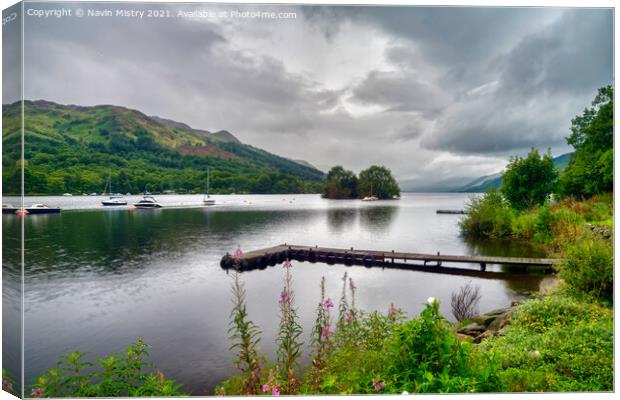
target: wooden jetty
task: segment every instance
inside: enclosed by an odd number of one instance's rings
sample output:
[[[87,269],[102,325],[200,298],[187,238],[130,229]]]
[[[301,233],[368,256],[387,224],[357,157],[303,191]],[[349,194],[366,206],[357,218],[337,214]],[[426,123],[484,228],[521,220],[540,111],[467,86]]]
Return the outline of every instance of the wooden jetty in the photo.
[[[456,214],[463,215],[468,213],[464,210],[445,210],[440,209],[436,210],[437,215],[438,214]]]
[[[480,276],[479,272],[485,272],[488,264],[519,266],[526,272],[529,266],[544,267],[545,272],[552,272],[554,268],[561,260],[544,258],[526,258],[452,255],[415,253],[388,251],[380,251],[351,249],[344,249],[283,244],[277,246],[245,253],[237,259],[228,254],[223,257],[220,264],[223,269],[238,268],[244,270],[260,269],[280,263],[287,259],[300,261],[319,262],[330,264],[359,265],[418,270],[429,272]],[[446,267],[442,263],[473,264],[478,264],[480,269]],[[412,260],[418,264],[406,263]],[[497,274],[497,272],[488,272],[492,274]]]

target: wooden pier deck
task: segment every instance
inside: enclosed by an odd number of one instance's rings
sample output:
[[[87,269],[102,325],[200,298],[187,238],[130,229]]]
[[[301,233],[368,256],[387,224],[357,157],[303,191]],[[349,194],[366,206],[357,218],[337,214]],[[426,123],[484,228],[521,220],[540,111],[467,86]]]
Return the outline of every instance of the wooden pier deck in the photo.
[[[300,261],[319,262],[334,264],[377,266],[418,270],[441,273],[471,275],[478,276],[477,272],[484,272],[488,264],[519,266],[526,272],[529,266],[544,267],[546,272],[552,272],[554,268],[561,260],[545,258],[526,258],[456,255],[430,254],[388,251],[363,250],[359,249],[344,249],[283,244],[277,246],[244,253],[237,262],[230,254],[226,254],[221,261],[222,269],[234,268],[237,264],[241,270],[251,270],[277,264],[287,259]],[[457,268],[444,266],[443,263],[470,264],[477,264],[481,267],[479,271],[471,268]],[[406,263],[409,261],[417,262],[417,264]]]

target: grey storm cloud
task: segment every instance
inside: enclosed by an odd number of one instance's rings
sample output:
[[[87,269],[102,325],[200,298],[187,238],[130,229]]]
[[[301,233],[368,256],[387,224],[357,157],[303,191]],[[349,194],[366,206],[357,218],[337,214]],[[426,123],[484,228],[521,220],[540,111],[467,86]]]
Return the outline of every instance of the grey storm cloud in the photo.
[[[362,103],[369,104],[384,105],[388,110],[408,112],[419,112],[430,118],[437,116],[448,103],[446,92],[424,81],[423,77],[413,73],[372,71],[360,85],[353,89],[354,99]]]
[[[512,154],[521,154],[533,146],[552,149],[555,155],[569,150],[564,140],[572,117],[588,105],[599,87],[613,82],[612,13],[610,9],[414,7],[260,6],[199,4],[155,5],[132,4],[132,8],[157,8],[173,10],[260,10],[296,12],[298,18],[287,20],[235,19],[192,19],[64,18],[26,18],[25,55],[25,97],[81,105],[115,104],[183,122],[200,129],[232,131],[242,141],[291,158],[305,160],[324,169],[338,163],[357,171],[373,163],[387,164],[401,180],[413,181],[431,176],[443,179],[497,172]],[[88,4],[91,9],[114,8],[118,4]],[[5,90],[3,103],[17,98]],[[58,7],[53,2],[38,7]]]

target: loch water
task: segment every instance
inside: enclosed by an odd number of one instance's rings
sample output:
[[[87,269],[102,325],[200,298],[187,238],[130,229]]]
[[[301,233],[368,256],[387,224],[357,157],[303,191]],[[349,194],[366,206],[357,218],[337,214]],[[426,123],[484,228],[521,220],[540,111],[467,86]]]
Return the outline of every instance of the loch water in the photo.
[[[543,253],[525,242],[468,241],[459,235],[458,222],[461,215],[437,215],[436,209],[463,209],[470,194],[404,194],[400,200],[368,202],[324,199],[317,195],[215,195],[217,206],[200,208],[201,195],[177,195],[155,196],[165,207],[157,210],[136,210],[131,207],[102,208],[100,196],[25,198],[26,205],[41,202],[64,208],[61,214],[31,215],[24,218],[3,214],[3,255],[4,318],[16,318],[21,310],[15,307],[22,277],[19,238],[24,225],[24,354],[26,386],[47,369],[53,368],[60,355],[76,350],[86,352],[93,358],[123,350],[126,345],[142,337],[151,347],[151,360],[170,378],[176,380],[195,395],[211,394],[214,387],[234,372],[228,337],[232,275],[218,265],[222,256],[240,246],[245,252],[284,243],[333,247],[451,254],[538,257]],[[293,262],[293,286],[305,343],[314,320],[321,277],[326,277],[327,295],[337,302],[345,270],[358,287],[356,302],[361,309],[387,311],[392,302],[411,316],[417,315],[431,295],[440,301],[443,314],[450,319],[450,294],[469,281],[481,288],[480,312],[502,307],[537,290],[543,275],[532,273],[505,279],[487,279],[384,268]],[[280,265],[241,273],[246,288],[249,317],[262,329],[260,351],[275,359],[275,338],[278,322],[278,302],[284,271]],[[5,346],[5,365],[10,368],[19,362],[20,349]],[[15,343],[21,330],[4,324],[4,343]],[[19,199],[4,198],[3,202],[19,203]],[[506,267],[492,266],[488,270],[500,270]],[[139,198],[131,195],[130,204]]]

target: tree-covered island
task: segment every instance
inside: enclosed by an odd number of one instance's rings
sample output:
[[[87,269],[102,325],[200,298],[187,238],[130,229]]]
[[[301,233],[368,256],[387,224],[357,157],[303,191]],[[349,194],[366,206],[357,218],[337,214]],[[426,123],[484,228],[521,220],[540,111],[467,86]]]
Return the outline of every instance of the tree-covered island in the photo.
[[[383,166],[374,165],[360,172],[359,177],[353,172],[349,170],[345,170],[342,166],[335,166],[327,174],[324,191],[322,197],[330,199],[350,199],[363,198],[373,196],[379,199],[392,199],[400,197],[400,188],[394,177],[389,169]]]

